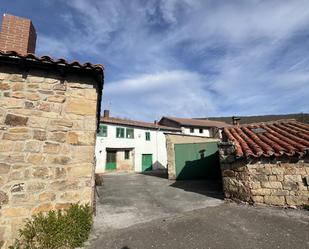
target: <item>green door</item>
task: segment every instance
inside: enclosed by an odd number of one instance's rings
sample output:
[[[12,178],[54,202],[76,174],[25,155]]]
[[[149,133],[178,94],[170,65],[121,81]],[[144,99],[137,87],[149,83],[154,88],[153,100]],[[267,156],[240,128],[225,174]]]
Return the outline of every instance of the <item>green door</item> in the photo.
[[[142,154],[142,171],[148,171],[152,170],[152,154]]]
[[[217,142],[206,142],[208,143],[180,144],[175,144],[175,156],[176,178],[177,180],[210,179],[220,179],[220,163],[219,158],[218,147]]]
[[[106,170],[115,170],[116,168],[116,151],[107,151],[106,164]]]

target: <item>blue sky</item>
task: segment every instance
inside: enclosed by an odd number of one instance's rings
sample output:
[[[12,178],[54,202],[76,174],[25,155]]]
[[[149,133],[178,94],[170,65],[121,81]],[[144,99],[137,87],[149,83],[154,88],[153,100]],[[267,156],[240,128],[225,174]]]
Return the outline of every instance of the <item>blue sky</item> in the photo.
[[[32,19],[38,33],[37,54],[95,63],[105,64],[105,84],[103,92],[102,109],[109,108],[113,116],[152,121],[164,115],[184,117],[199,117],[233,115],[277,114],[309,111],[309,1],[255,0],[231,1],[203,0],[78,0],[1,0],[0,12],[14,14]]]

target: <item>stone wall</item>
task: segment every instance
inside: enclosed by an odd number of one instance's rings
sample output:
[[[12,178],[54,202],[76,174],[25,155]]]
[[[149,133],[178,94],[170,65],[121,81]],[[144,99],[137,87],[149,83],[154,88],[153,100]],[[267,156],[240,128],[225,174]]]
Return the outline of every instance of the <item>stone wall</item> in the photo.
[[[292,207],[305,205],[309,205],[309,158],[307,157],[300,160],[295,158],[267,159],[263,159],[251,161],[251,162],[243,160],[233,160],[227,158],[221,161],[221,167],[223,179],[223,185],[225,197],[231,199],[243,201],[251,203],[266,204],[271,205]]]
[[[17,234],[25,219],[41,211],[66,208],[72,203],[77,202],[92,204],[93,198],[94,176],[94,150],[97,121],[97,101],[99,97],[97,84],[93,77],[73,74],[59,75],[47,71],[39,70],[22,71],[16,67],[1,68],[0,77],[0,202],[0,247],[7,248],[8,245]]]

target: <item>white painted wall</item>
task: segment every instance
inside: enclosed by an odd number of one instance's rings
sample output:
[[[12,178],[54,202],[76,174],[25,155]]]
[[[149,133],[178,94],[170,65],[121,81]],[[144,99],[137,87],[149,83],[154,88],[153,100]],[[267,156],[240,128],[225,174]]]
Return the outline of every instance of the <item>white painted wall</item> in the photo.
[[[186,127],[181,127],[182,133],[187,135],[198,136],[206,137],[210,137],[212,136],[211,132],[212,133],[211,129],[203,128],[203,133],[201,133],[199,132],[199,128],[194,128],[194,132],[192,133],[190,132],[190,128]]]
[[[116,127],[128,128],[126,126],[107,124],[103,124],[107,126],[107,137],[103,137],[97,136],[96,143],[96,172],[100,173],[105,171],[106,155],[106,148],[133,148],[134,166],[136,172],[142,172],[142,154],[152,154],[153,164],[153,169],[163,168],[162,167],[166,168],[167,164],[167,160],[166,141],[164,131],[150,130],[142,128],[138,128],[134,127],[134,139],[122,138],[116,138]],[[146,131],[150,132],[150,141],[146,141],[145,136]]]

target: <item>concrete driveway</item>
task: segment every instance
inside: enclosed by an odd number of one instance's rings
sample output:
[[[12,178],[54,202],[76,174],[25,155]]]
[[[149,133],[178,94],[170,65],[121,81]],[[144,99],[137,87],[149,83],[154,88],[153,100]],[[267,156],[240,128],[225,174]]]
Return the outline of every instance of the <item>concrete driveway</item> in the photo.
[[[200,248],[295,248],[309,248],[309,212],[296,210],[286,210],[266,207],[260,208],[227,203],[222,200],[222,195],[218,189],[218,184],[202,181],[190,181],[176,182],[170,181],[158,175],[128,174],[117,174],[105,174],[103,187],[98,187],[97,215],[95,219],[94,230],[86,248],[94,249],[118,249],[177,248],[181,249]]]

